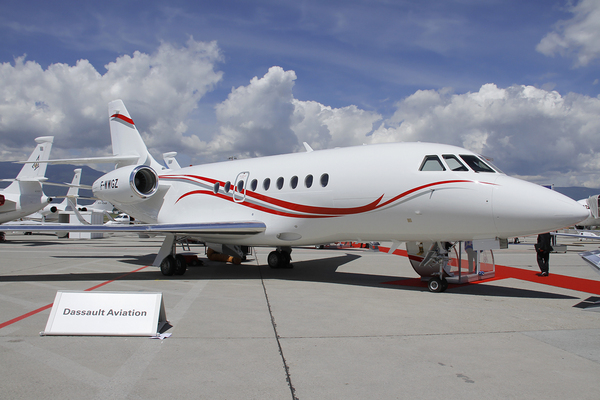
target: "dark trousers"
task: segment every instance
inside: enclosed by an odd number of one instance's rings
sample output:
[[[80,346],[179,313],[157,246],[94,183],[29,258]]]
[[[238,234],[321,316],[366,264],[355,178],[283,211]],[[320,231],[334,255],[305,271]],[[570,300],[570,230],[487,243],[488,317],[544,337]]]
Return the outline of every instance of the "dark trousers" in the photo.
[[[539,252],[538,250],[537,255],[537,259],[538,265],[542,273],[545,272],[549,272],[549,252]]]

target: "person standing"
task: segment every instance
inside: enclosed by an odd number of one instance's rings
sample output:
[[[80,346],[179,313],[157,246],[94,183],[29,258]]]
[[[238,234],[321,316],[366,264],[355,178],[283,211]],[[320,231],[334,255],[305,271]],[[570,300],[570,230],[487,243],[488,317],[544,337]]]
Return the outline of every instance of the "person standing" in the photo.
[[[539,267],[542,272],[537,275],[542,276],[549,276],[549,258],[550,252],[554,249],[551,245],[551,237],[550,233],[544,233],[537,236],[537,242],[534,246],[537,254],[537,262]]]

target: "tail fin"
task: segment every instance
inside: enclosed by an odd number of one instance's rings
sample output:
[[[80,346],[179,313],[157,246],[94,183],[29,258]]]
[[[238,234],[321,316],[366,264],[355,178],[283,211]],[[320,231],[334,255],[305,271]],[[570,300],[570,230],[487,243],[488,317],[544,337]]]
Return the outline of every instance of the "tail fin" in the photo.
[[[46,172],[47,163],[42,163],[42,161],[48,161],[54,137],[52,136],[48,136],[44,137],[39,137],[35,139],[38,144],[33,152],[15,179],[19,181],[37,180],[44,177]]]
[[[114,156],[135,155],[139,159],[132,161],[121,161],[116,164],[117,168],[129,165],[147,165],[158,171],[164,169],[150,154],[141,136],[129,114],[122,100],[114,100],[108,104],[111,138]]]
[[[71,185],[68,190],[66,197],[61,204],[63,210],[66,210],[68,205],[69,205],[68,200],[70,198],[75,199],[75,204],[77,203],[76,199],[77,199],[79,192],[79,188],[81,176],[82,168],[74,169],[74,175],[72,180]]]

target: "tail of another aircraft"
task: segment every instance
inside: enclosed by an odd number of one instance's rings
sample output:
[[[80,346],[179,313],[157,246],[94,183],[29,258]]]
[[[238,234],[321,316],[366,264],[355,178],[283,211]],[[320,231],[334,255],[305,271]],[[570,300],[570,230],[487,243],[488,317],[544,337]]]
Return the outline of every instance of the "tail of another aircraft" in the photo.
[[[41,161],[48,161],[54,137],[52,136],[47,136],[45,137],[39,137],[35,139],[38,144],[19,173],[16,178],[16,179],[21,181],[36,180],[45,176],[47,165],[46,163],[41,163]]]
[[[79,188],[82,170],[83,169],[79,168],[74,170],[74,175],[72,180],[71,185],[68,190],[66,197],[61,204],[63,210],[67,210],[69,205],[68,200],[69,198],[74,199],[74,203],[77,204],[77,198],[79,194]]]
[[[49,159],[51,149],[54,137],[52,136],[40,137],[34,139],[38,144],[17,176],[9,186],[3,191],[7,193],[25,194],[41,191],[41,181],[45,180],[45,176],[47,164],[43,162]]]
[[[116,166],[118,168],[129,165],[146,165],[158,171],[164,168],[150,155],[141,136],[127,110],[122,100],[115,100],[110,102],[108,107],[109,115],[111,137],[114,156],[137,156],[137,160],[119,161]]]

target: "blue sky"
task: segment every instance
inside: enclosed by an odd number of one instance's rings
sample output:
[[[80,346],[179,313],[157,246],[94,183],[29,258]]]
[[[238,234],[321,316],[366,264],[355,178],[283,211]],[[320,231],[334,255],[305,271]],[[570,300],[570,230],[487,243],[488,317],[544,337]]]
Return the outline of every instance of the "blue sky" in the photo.
[[[0,159],[17,159],[30,152],[35,136],[55,134],[54,157],[110,152],[106,118],[106,102],[122,97],[154,155],[175,149],[183,163],[217,161],[232,156],[245,157],[300,151],[304,140],[317,148],[406,140],[435,141],[464,146],[489,156],[508,173],[541,183],[600,187],[599,128],[600,0],[557,1],[221,1],[139,1],[71,2],[5,1],[0,6],[0,84]]]

